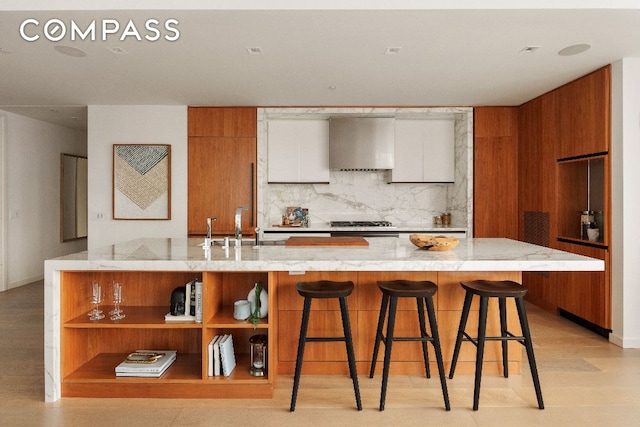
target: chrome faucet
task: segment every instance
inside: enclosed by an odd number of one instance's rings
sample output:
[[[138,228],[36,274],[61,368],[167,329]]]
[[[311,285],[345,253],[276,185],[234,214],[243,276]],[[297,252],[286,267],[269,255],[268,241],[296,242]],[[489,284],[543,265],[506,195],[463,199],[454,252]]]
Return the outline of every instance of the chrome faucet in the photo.
[[[214,217],[210,218],[206,218],[207,225],[207,233],[204,244],[204,247],[210,247],[212,242],[211,238],[212,232],[212,221],[216,221],[218,219]]]
[[[242,242],[242,212],[248,210],[248,209],[247,205],[243,207],[239,207],[236,209],[235,216],[235,234],[236,246],[241,246]]]

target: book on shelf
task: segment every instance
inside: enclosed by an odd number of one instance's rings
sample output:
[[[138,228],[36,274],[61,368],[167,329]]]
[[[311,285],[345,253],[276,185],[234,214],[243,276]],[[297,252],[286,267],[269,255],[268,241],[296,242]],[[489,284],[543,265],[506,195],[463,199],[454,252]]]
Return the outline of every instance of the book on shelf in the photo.
[[[218,343],[222,336],[217,334],[208,344],[208,376],[216,376],[220,375],[219,347]]]
[[[192,315],[191,310],[191,300],[192,288],[195,281],[195,280],[188,282],[185,286],[185,313],[184,311],[185,316],[191,316],[191,315],[195,317],[195,311]]]
[[[160,377],[173,363],[177,357],[177,351],[173,350],[136,350],[128,355],[127,358],[115,367],[115,374],[119,377]]]
[[[194,280],[195,292],[195,319],[196,323],[203,323],[203,284],[201,280]]]
[[[170,312],[165,315],[165,322],[195,322],[195,316],[187,315],[172,315]]]
[[[234,349],[233,344],[233,339],[231,334],[226,334],[222,339],[219,344],[220,348],[220,352],[221,370],[223,376],[229,376],[236,366],[236,362]]]
[[[208,376],[229,376],[236,366],[236,361],[233,343],[233,339],[231,334],[227,334],[223,335],[217,335],[208,343]]]

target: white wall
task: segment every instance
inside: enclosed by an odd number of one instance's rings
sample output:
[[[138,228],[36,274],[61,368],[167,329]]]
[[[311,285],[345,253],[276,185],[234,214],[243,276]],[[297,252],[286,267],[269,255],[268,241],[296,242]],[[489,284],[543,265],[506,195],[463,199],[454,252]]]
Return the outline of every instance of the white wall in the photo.
[[[623,59],[612,64],[612,237],[612,297],[613,329],[609,340],[625,348],[640,348],[640,245],[637,240],[640,235],[640,223],[637,218],[640,211],[640,194],[636,186],[640,178],[640,169],[638,165],[640,154],[640,59]]]
[[[88,248],[94,248],[143,237],[185,237],[187,233],[187,106],[88,106],[88,144],[89,174],[88,178],[89,192],[88,206],[89,210]],[[171,144],[171,220],[112,220],[112,186],[113,144]]]
[[[86,132],[73,130],[41,121],[6,112],[0,112],[5,119],[5,180],[6,187],[5,200],[7,225],[6,244],[7,273],[8,289],[42,279],[44,272],[44,260],[86,249],[86,239],[64,243],[60,242],[60,153],[86,155]]]

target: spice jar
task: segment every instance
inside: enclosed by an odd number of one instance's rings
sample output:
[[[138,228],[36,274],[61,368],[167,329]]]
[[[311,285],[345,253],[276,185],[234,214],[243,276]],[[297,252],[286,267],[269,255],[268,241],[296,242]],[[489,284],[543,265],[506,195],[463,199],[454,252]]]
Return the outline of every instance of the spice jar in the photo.
[[[451,213],[444,213],[442,216],[442,224],[445,225],[450,225],[451,223]]]

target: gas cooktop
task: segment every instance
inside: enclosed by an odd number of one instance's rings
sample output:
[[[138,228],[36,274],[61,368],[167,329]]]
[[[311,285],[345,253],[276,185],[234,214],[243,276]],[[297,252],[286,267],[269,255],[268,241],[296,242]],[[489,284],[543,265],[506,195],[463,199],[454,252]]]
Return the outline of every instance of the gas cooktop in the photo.
[[[330,223],[331,227],[391,227],[392,223],[388,221],[331,221]]]

